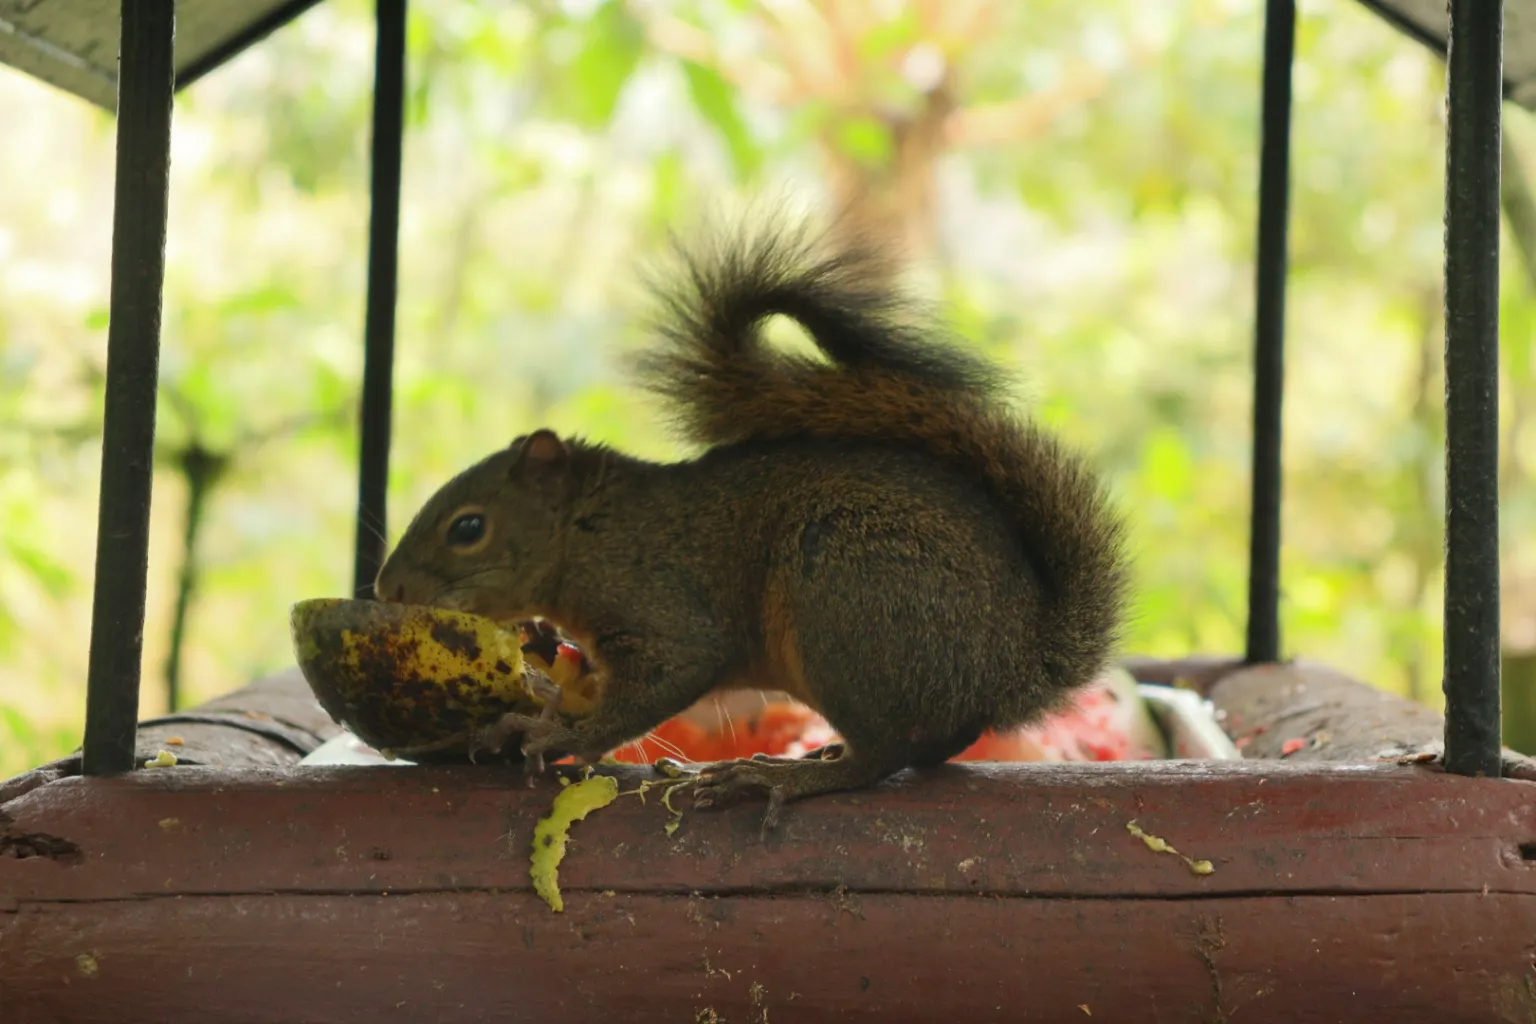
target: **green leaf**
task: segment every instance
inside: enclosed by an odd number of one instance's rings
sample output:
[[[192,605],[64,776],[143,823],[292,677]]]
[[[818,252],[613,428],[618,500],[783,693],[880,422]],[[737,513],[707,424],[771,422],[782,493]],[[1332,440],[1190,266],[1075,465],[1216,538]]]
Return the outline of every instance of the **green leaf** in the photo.
[[[0,704],[0,726],[10,738],[20,745],[29,749],[34,741],[36,734],[25,717],[13,707]]]
[[[566,111],[574,120],[589,127],[601,127],[611,120],[623,89],[639,63],[644,47],[643,31],[617,0],[606,0],[581,30],[585,37],[566,71],[571,86],[566,95]]]
[[[695,108],[720,134],[725,141],[738,174],[744,179],[751,179],[761,165],[762,153],[749,131],[738,109],[734,92],[728,82],[714,69],[696,62],[683,60],[682,67]]]
[[[27,570],[40,585],[53,597],[58,598],[68,592],[73,581],[72,575],[64,565],[36,547],[16,540],[10,540],[6,546],[7,554]]]
[[[910,7],[904,7],[896,17],[875,26],[858,41],[857,50],[865,66],[881,64],[897,52],[917,42],[920,36],[921,28],[916,11]]]
[[[1170,428],[1163,428],[1156,431],[1147,444],[1145,455],[1144,470],[1149,487],[1153,494],[1174,502],[1185,500],[1190,495],[1193,478],[1193,461],[1187,446],[1177,431]]]
[[[681,157],[675,152],[670,151],[660,155],[652,166],[652,199],[650,221],[657,230],[664,231],[675,224],[685,207],[688,196],[688,185],[686,171]]]
[[[1502,341],[1501,349],[1506,371],[1513,382],[1522,383],[1529,381],[1532,365],[1532,349],[1536,347],[1536,305],[1523,288],[1520,294],[1505,288],[1500,317]]]
[[[844,121],[837,129],[837,145],[849,156],[861,164],[872,167],[882,167],[889,163],[894,152],[894,141],[889,127],[875,117],[856,117]]]

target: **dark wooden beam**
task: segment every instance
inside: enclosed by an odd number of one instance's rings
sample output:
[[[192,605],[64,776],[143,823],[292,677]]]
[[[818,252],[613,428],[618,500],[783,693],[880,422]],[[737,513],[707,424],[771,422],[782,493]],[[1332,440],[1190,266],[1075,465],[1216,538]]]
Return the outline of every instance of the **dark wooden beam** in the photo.
[[[278,767],[294,764],[342,729],[318,705],[298,669],[290,669],[265,678],[202,705],[170,715],[145,720],[138,724],[135,759],[140,763],[155,756],[161,748],[173,752],[183,764],[228,767]],[[42,785],[81,774],[81,758],[78,752],[35,768],[9,780],[0,781],[0,805]]]
[[[1532,897],[1478,894],[1096,901],[798,893],[768,899],[661,896],[623,892],[581,903],[557,919],[528,894],[442,893],[363,899],[348,896],[244,895],[175,898],[30,908],[8,936],[19,947],[0,955],[11,988],[9,1020],[17,1024],[66,1020],[80,1024],[159,1024],[172,1012],[215,1020],[349,1022],[403,1021],[670,1024],[787,1021],[795,1024],[1128,1021],[1186,1024],[1221,1022],[1456,1024],[1529,1020],[1536,1004],[1525,985],[1530,963],[1517,938],[1533,924]]]
[[[6,979],[9,1020],[136,1021],[179,1015],[268,1020],[679,1020],[1059,1021],[1086,1018],[1205,1022],[1217,1019],[1450,1021],[1519,1020],[1536,1011],[1525,936],[1536,933],[1536,784],[1455,776],[1402,767],[1337,768],[1230,764],[954,767],[906,776],[873,790],[792,804],[778,832],[759,838],[760,805],[695,813],[681,794],[682,826],[670,837],[658,795],[624,796],[575,826],[560,876],[566,911],[557,915],[531,891],[527,871],[534,826],[559,789],[549,780],[529,789],[515,769],[394,767],[269,771],[172,768],[41,786],[0,809],[0,978]],[[1130,821],[1215,868],[1203,876],[1127,831]],[[636,768],[615,772],[626,791],[652,776]]]

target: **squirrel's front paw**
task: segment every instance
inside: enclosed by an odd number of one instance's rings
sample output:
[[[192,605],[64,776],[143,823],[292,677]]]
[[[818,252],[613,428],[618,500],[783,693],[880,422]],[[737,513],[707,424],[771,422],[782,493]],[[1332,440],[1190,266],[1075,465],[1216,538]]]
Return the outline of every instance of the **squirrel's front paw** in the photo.
[[[551,751],[562,752],[573,750],[581,745],[581,738],[575,731],[554,717],[548,715],[532,716],[509,712],[491,725],[484,728],[476,734],[476,749],[498,752],[515,736],[521,736],[521,750],[524,756],[525,770],[530,776],[541,774],[544,768],[545,755]]]

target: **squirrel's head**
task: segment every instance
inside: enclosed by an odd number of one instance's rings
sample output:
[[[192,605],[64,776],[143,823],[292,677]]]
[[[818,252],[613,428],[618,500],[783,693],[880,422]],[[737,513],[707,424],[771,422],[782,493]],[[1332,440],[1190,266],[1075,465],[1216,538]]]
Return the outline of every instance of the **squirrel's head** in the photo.
[[[572,491],[571,450],[552,431],[542,430],[515,439],[510,446],[467,469],[443,486],[419,511],[374,581],[376,597],[384,601],[435,606],[504,620],[528,615],[557,564],[560,538],[570,514]]]

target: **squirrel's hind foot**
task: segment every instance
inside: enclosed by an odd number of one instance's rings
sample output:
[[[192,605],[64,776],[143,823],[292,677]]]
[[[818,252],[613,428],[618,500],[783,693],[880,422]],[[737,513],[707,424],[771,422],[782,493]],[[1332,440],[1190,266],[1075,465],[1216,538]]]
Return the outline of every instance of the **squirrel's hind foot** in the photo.
[[[787,783],[793,782],[783,774],[792,768],[792,762],[751,759],[724,763],[705,768],[697,778],[692,789],[692,803],[697,810],[727,806],[746,795],[767,794],[768,805],[762,819],[760,834],[764,835],[777,827],[780,810],[789,797]]]
[[[837,743],[839,750],[835,759],[828,759],[831,752],[827,747],[815,753],[821,756],[778,760],[756,759],[725,762],[703,768],[692,788],[693,807],[701,809],[723,807],[747,795],[765,794],[769,803],[762,819],[761,835],[776,828],[782,808],[787,802],[821,794],[857,789],[874,783],[898,770],[851,755]]]
[[[793,764],[801,761],[814,760],[835,760],[843,755],[845,748],[844,744],[840,742],[833,742],[811,750],[797,757],[782,757],[759,753],[752,755],[751,760],[758,763],[775,764]]]

